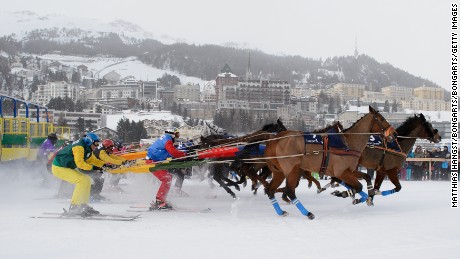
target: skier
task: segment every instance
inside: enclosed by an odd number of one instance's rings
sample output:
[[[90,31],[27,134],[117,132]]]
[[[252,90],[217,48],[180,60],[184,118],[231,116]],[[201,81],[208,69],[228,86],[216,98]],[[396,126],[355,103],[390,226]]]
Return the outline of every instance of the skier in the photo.
[[[112,174],[109,181],[109,185],[110,189],[120,192],[124,192],[123,191],[118,185],[121,178],[126,178],[124,174]],[[113,154],[115,155],[123,153],[127,150],[126,147],[124,147],[122,142],[120,141],[115,141],[114,144],[113,150]]]
[[[47,168],[47,163],[50,156],[54,153],[56,149],[55,145],[58,139],[56,133],[49,133],[46,140],[40,145],[37,155],[37,161],[39,164],[39,171],[41,175],[41,179],[42,183],[46,183],[47,181],[48,176],[49,176]]]
[[[56,133],[50,133],[47,137],[47,139],[43,142],[39,148],[38,154],[37,156],[38,160],[46,162],[48,159],[49,154],[55,151],[55,145],[58,139]]]
[[[113,155],[113,151],[114,145],[113,141],[109,139],[105,139],[93,152],[96,158],[105,162],[105,163],[111,165],[108,167],[114,168],[123,164],[128,160],[118,156]],[[104,178],[101,177],[103,172],[102,168],[95,168],[96,173],[90,174],[94,182],[91,189],[91,199],[102,201],[107,199],[99,194],[102,190],[104,182]]]
[[[96,149],[100,142],[99,137],[93,133],[87,133],[86,136],[59,151],[53,161],[52,166],[52,171],[53,175],[62,180],[75,185],[69,210],[70,214],[85,216],[96,215],[100,213],[88,205],[91,187],[91,178],[83,173],[76,170],[77,168],[83,170],[92,170],[94,166],[105,168],[105,163],[92,155],[92,151]]]
[[[191,168],[184,168],[180,169],[174,168],[169,170],[169,174],[176,176],[176,179],[173,192],[175,196],[189,197],[189,194],[182,190],[182,188],[183,182],[186,176],[191,176]],[[191,147],[195,146],[194,142],[192,140],[188,140],[185,142],[181,142],[178,146],[178,150],[183,152],[186,153],[188,148]]]
[[[186,153],[178,150],[174,147],[174,142],[180,135],[179,130],[175,128],[173,129],[167,129],[162,137],[156,140],[148,149],[147,155],[147,159],[152,160],[153,162],[166,160],[171,157],[178,158],[186,156]],[[166,198],[171,186],[171,180],[172,178],[170,174],[167,170],[158,170],[152,173],[156,177],[162,182],[156,196],[156,200],[151,203],[150,210],[171,210],[173,207],[166,203]]]

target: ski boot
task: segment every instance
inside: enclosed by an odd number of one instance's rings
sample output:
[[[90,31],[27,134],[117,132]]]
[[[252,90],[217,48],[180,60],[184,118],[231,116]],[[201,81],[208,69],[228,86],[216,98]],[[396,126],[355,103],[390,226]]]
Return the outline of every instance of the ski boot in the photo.
[[[100,212],[91,207],[86,204],[81,204],[83,205],[71,205],[68,212],[69,215],[78,215],[84,217],[93,216],[91,215],[96,215],[100,214]]]
[[[173,210],[173,207],[164,201],[158,200],[154,201],[156,202],[151,203],[151,205],[149,209],[150,211],[161,210],[165,210],[163,211],[169,210]]]

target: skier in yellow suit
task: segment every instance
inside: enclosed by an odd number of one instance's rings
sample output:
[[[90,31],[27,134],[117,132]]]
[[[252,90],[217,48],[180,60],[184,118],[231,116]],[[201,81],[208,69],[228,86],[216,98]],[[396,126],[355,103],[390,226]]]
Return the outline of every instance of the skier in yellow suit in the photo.
[[[88,170],[92,170],[94,166],[104,168],[105,162],[96,158],[92,152],[96,149],[100,142],[99,137],[93,133],[88,133],[86,136],[59,151],[55,157],[52,164],[52,171],[53,175],[62,180],[76,185],[71,200],[71,204],[69,209],[69,213],[79,215],[86,216],[99,214],[100,212],[87,205],[89,200],[91,187],[91,178],[87,175],[75,169]]]
[[[114,168],[118,166],[126,164],[126,159],[119,156],[113,154],[114,145],[113,141],[109,139],[105,139],[93,152],[94,156],[98,159],[103,161],[108,164],[108,167]],[[100,168],[98,168],[100,173],[92,173],[91,175],[94,183],[91,189],[91,199],[97,201],[103,201],[107,199],[99,194],[102,190],[104,182],[104,178],[102,178],[102,174],[103,170]]]

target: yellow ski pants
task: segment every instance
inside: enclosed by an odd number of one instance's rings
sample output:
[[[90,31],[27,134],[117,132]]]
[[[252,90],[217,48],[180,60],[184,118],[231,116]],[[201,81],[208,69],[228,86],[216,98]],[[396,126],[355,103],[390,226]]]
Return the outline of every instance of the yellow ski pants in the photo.
[[[89,200],[91,187],[91,179],[89,176],[82,173],[74,169],[67,168],[61,167],[54,165],[52,165],[52,174],[58,178],[62,180],[70,183],[75,185],[71,201],[71,205],[76,205],[87,204]]]

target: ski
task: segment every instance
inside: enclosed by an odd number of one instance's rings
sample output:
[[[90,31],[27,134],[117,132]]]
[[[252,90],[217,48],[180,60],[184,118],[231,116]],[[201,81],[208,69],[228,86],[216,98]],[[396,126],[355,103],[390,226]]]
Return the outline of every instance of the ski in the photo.
[[[54,215],[56,216],[51,215],[47,216],[43,216],[31,216],[31,218],[40,219],[66,219],[85,220],[89,220],[108,221],[133,221],[139,217],[96,217],[92,216],[84,217],[76,215],[77,216],[73,216],[65,215],[67,216],[61,215]]]
[[[136,215],[128,215],[110,214],[99,214],[90,216],[88,217],[92,217],[111,218],[133,218],[135,219],[140,217],[141,216],[140,214]],[[74,216],[81,217],[78,215],[71,215],[64,213],[45,212],[44,215],[53,216],[71,217]]]
[[[149,206],[131,206],[129,207],[133,209],[126,210],[129,212],[166,212],[170,211],[177,212],[188,212],[205,213],[209,213],[212,211],[211,208],[203,208],[205,209],[198,208],[189,208],[173,207],[172,209],[168,210],[149,210]]]

